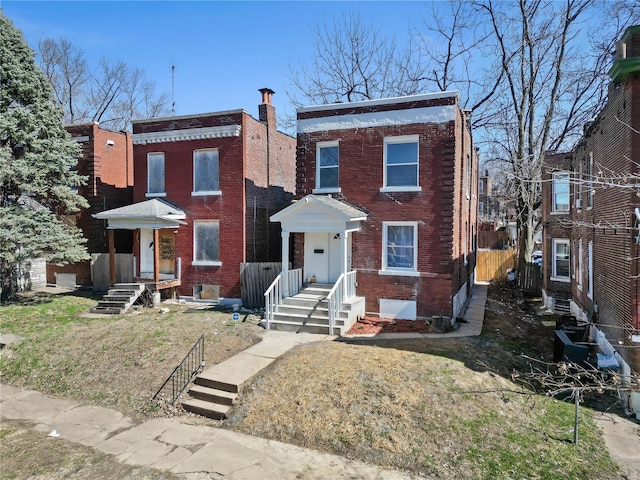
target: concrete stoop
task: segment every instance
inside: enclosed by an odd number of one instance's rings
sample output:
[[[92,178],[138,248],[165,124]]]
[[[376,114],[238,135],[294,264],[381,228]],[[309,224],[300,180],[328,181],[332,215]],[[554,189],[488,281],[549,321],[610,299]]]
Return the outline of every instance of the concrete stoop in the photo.
[[[365,299],[361,297],[355,297],[349,301],[342,303],[332,331],[329,325],[329,314],[327,296],[334,285],[328,284],[309,284],[293,296],[285,298],[274,314],[269,326],[270,330],[329,335],[342,335],[347,332],[356,321],[364,316]]]
[[[115,314],[120,314],[125,312],[131,307],[146,288],[145,284],[131,283],[120,283],[114,285],[113,288],[108,290],[107,294],[103,296],[103,299],[98,302],[98,305],[90,309],[90,313]]]
[[[233,405],[241,390],[242,385],[232,383],[228,383],[207,375],[203,372],[197,376],[194,382],[187,392],[188,397],[181,402],[182,406],[186,411],[217,420],[222,420],[226,418],[226,414]]]

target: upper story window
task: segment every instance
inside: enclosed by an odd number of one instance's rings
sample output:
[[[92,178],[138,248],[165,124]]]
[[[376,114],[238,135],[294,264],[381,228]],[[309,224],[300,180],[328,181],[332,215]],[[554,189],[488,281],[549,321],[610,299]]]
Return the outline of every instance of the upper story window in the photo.
[[[480,179],[479,182],[479,192],[480,194],[484,194],[485,193],[484,186],[484,179]]]
[[[332,192],[339,192],[339,141],[333,141],[331,142],[320,142],[316,144],[316,157],[317,161],[316,182],[316,188],[313,193]]]
[[[147,168],[148,178],[147,197],[156,196],[165,196],[165,155],[162,151],[157,153],[147,153]]]
[[[552,280],[569,281],[570,279],[570,242],[566,239],[553,239],[552,244]]]
[[[381,191],[421,191],[418,180],[419,165],[418,156],[418,143],[419,139],[418,135],[409,135],[411,136],[389,137],[384,139],[384,183]]]
[[[553,197],[552,212],[569,212],[570,181],[570,176],[568,172],[553,173]]]
[[[221,266],[219,254],[219,222],[208,220],[197,220],[193,222],[194,232],[194,244],[193,265],[210,266]]]
[[[193,190],[192,195],[220,195],[219,176],[219,158],[217,149],[204,149],[202,150],[194,150],[193,157]]]
[[[588,183],[587,185],[588,189],[587,194],[588,192],[587,199],[587,207],[593,207],[593,200],[594,192],[593,185],[594,187],[593,168],[593,153],[590,151],[588,161]]]
[[[383,247],[382,270],[378,273],[382,274],[416,276],[419,275],[417,269],[417,239],[418,227],[417,222],[383,222]]]

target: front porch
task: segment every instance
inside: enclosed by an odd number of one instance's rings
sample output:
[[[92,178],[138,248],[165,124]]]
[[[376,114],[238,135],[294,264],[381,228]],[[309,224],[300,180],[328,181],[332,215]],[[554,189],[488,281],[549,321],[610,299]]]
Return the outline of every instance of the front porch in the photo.
[[[309,195],[270,217],[270,221],[282,223],[282,271],[265,293],[266,329],[281,329],[338,335],[347,331],[357,318],[364,316],[365,299],[356,296],[356,271],[351,269],[352,234],[360,229],[360,223],[367,219],[367,214],[348,204],[330,196]],[[304,234],[304,254],[301,267],[289,271],[289,247],[291,234]]]
[[[365,299],[355,295],[356,285],[356,271],[351,271],[346,275],[342,275],[335,284],[327,283],[302,283],[302,269],[294,269],[280,274],[274,281],[265,294],[266,311],[265,316],[265,329],[343,336],[356,321],[365,315]]]

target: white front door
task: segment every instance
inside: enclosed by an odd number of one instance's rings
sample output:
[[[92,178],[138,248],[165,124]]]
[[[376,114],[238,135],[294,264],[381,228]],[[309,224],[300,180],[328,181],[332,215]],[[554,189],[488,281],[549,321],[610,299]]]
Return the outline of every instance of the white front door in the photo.
[[[153,278],[154,270],[154,252],[153,245],[154,237],[152,229],[140,229],[140,278]]]
[[[326,233],[305,233],[304,262],[304,280],[309,282],[314,275],[317,283],[334,283],[342,273],[342,243],[341,234],[335,233]]]

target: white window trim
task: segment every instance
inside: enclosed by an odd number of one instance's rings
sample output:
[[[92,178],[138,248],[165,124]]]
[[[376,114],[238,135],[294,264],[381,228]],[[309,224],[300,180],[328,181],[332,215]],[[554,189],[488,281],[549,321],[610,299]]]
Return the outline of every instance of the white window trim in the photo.
[[[339,150],[340,140],[336,140],[332,141],[318,142],[316,144],[316,182],[315,180],[316,187],[311,193],[340,193],[341,191],[340,187],[320,187],[320,152],[321,148],[337,146]],[[338,186],[340,183],[339,177],[340,167],[340,156],[338,153]]]
[[[589,299],[593,299],[593,290],[594,284],[593,279],[594,275],[593,268],[593,242],[589,240],[588,245],[588,286],[587,295]]]
[[[145,195],[147,198],[154,197],[166,197],[166,157],[165,152],[158,151],[154,152],[147,152],[147,161],[146,165],[147,169],[147,186]],[[149,160],[151,155],[162,155],[163,162],[164,186],[163,184],[164,192],[149,192],[149,182],[150,178],[149,177],[150,173],[149,166]]]
[[[582,239],[578,239],[577,265],[578,277],[576,280],[578,291],[582,291],[583,264],[582,260],[583,252],[583,246]]]
[[[418,256],[418,222],[400,221],[390,221],[388,222],[382,222],[382,269],[378,271],[378,275],[387,275],[402,276],[419,277],[420,273],[417,268]],[[413,241],[414,247],[414,254],[413,263],[415,267],[410,269],[406,268],[389,268],[387,265],[387,231],[389,226],[412,226],[414,229]]]
[[[217,267],[222,266],[222,262],[220,260],[216,261],[207,261],[195,260],[196,252],[196,242],[197,238],[196,231],[196,224],[211,223],[218,223],[218,235],[219,233],[218,246],[219,250],[218,255],[220,255],[220,224],[219,220],[193,220],[193,244],[192,248],[193,256],[194,260],[192,260],[191,265],[196,266],[215,266]]]
[[[192,155],[192,167],[193,171],[192,180],[192,185],[195,189],[191,192],[191,196],[221,196],[222,194],[221,190],[199,191],[195,191],[196,177],[195,179],[196,173],[195,163],[196,159],[196,153],[200,151],[214,151],[218,152],[218,185],[220,181],[219,169],[220,171],[219,148],[202,148],[200,149],[194,149]]]
[[[551,214],[566,214],[570,213],[571,209],[571,176],[570,172],[564,171],[560,171],[558,172],[554,172],[552,176],[552,197]],[[567,182],[569,187],[568,198],[568,204],[567,210],[560,210],[556,209],[556,193],[555,189],[556,177],[561,175],[567,177]]]
[[[420,165],[419,158],[420,148],[419,139],[419,135],[407,135],[403,136],[385,137],[383,145],[383,185],[380,189],[380,192],[386,193],[387,192],[421,192],[422,190],[419,184]],[[416,163],[417,169],[416,173],[417,177],[416,180],[418,184],[414,186],[387,186],[387,144],[397,144],[399,143],[417,143],[418,145]]]
[[[571,247],[569,239],[563,239],[553,238],[552,241],[552,275],[550,276],[550,280],[559,282],[571,283]],[[569,245],[569,276],[565,277],[556,275],[557,266],[556,265],[556,244],[565,244]]]

